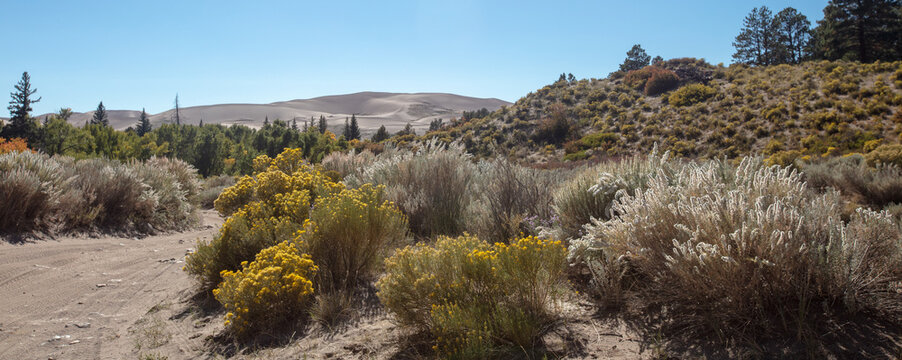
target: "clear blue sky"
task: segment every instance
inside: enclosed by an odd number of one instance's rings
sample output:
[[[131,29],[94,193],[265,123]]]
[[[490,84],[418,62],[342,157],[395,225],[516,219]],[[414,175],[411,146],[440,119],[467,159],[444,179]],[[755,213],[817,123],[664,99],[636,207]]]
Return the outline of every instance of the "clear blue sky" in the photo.
[[[92,110],[101,99],[108,109],[141,109],[156,113],[171,108],[176,92],[184,106],[234,102],[261,103],[363,91],[416,92],[445,92],[512,101],[555,80],[561,72],[571,72],[579,78],[603,77],[616,68],[632,45],[639,42],[652,56],[704,58],[713,63],[730,63],[733,40],[745,15],[755,6],[765,5],[776,11],[791,5],[816,22],[828,0],[810,1],[663,0],[649,1],[363,1],[355,2],[333,1],[82,1],[0,0],[0,86],[4,99],[24,71],[28,71],[43,101],[35,105],[36,115],[67,107],[80,112]]]

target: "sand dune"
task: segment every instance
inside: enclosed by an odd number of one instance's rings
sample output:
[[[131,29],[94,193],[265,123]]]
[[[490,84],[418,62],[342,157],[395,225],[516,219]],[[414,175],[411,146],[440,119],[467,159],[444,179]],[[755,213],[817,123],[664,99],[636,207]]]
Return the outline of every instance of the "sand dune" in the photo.
[[[198,124],[201,120],[206,124],[220,124],[227,125],[240,124],[252,127],[261,127],[265,119],[297,120],[299,125],[313,117],[318,119],[320,115],[326,116],[330,129],[337,131],[343,128],[345,118],[356,115],[363,134],[367,135],[376,131],[383,124],[389,132],[396,132],[409,123],[421,134],[433,119],[440,118],[447,120],[460,116],[462,112],[484,108],[494,110],[511,103],[493,98],[475,98],[443,93],[402,93],[362,92],[351,94],[319,97],[310,99],[301,99],[265,104],[224,104],[180,108],[180,119],[182,124]],[[125,110],[108,110],[110,123],[115,129],[122,130],[137,123],[141,111]],[[173,122],[174,109],[157,114],[150,115],[151,122],[154,126]],[[83,125],[94,115],[94,111],[83,113],[76,113],[68,120],[75,125]]]

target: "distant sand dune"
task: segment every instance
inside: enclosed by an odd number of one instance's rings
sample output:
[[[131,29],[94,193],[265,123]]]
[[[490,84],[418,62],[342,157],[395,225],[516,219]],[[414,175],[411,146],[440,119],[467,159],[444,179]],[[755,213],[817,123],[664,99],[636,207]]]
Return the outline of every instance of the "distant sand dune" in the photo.
[[[331,130],[340,132],[344,125],[345,118],[355,114],[362,132],[366,137],[375,132],[383,124],[389,132],[396,132],[409,123],[421,134],[428,128],[430,122],[438,117],[447,120],[461,116],[462,112],[484,108],[494,110],[511,103],[493,98],[475,98],[443,93],[402,93],[363,92],[351,94],[318,97],[311,99],[301,99],[265,104],[224,104],[180,108],[180,119],[182,124],[198,124],[202,119],[205,124],[242,125],[259,128],[267,117],[271,121],[278,119],[290,121],[296,119],[299,127],[303,126],[302,121],[309,121],[311,117],[318,119],[321,114],[326,117]],[[116,130],[123,130],[137,123],[141,111],[125,110],[108,110],[110,123]],[[157,114],[149,115],[153,126],[173,122],[174,109]],[[75,125],[83,125],[93,117],[93,111],[84,113],[74,113],[68,121]]]

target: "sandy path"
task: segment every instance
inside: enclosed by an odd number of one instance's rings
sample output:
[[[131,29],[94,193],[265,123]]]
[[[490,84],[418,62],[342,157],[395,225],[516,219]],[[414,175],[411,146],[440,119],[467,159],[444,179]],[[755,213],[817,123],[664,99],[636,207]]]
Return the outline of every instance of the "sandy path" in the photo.
[[[0,243],[0,359],[119,359],[133,351],[135,345],[128,335],[129,328],[155,305],[171,300],[176,302],[181,291],[191,288],[192,279],[181,270],[186,249],[193,248],[197,239],[211,239],[223,221],[214,211],[204,211],[202,226],[197,230],[136,239],[105,236],[98,238],[76,238],[68,237],[19,245]]]

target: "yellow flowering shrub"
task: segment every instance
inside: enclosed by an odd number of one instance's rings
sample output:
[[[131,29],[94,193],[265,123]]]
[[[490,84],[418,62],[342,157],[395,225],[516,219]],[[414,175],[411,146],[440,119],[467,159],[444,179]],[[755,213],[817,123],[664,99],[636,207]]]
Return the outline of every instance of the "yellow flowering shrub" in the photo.
[[[408,224],[406,218],[394,204],[383,199],[384,186],[375,186],[366,184],[357,189],[347,189],[335,194],[320,198],[311,211],[310,217],[313,222],[300,237],[305,246],[305,251],[315,259],[320,267],[318,274],[318,284],[332,290],[344,290],[353,288],[360,279],[370,276],[386,255],[386,251],[395,247],[405,238]]]
[[[344,185],[318,169],[306,163],[303,158],[303,153],[301,149],[287,149],[273,160],[264,154],[254,159],[255,176],[244,176],[234,185],[223,190],[214,203],[215,208],[222,216],[229,216],[251,202],[256,201],[262,201],[272,203],[276,194],[287,193],[294,191],[307,190],[311,197],[310,202],[313,203],[317,197],[336,193],[344,189]]]
[[[241,336],[253,331],[277,329],[305,314],[313,294],[313,284],[311,280],[317,269],[309,255],[301,253],[297,244],[290,241],[283,241],[277,245],[264,249],[258,254],[253,262],[243,262],[241,271],[222,271],[223,282],[213,292],[214,296],[226,309],[225,323],[236,335]]]
[[[435,350],[446,355],[459,358],[484,358],[509,346],[520,349],[533,346],[542,333],[555,318],[553,307],[563,294],[565,280],[566,250],[560,242],[527,237],[516,240],[509,245],[498,243],[491,245],[473,236],[465,235],[457,238],[440,237],[433,246],[421,244],[400,250],[386,261],[386,274],[377,282],[378,295],[384,305],[395,314],[402,324],[418,327],[429,331],[436,339]]]

